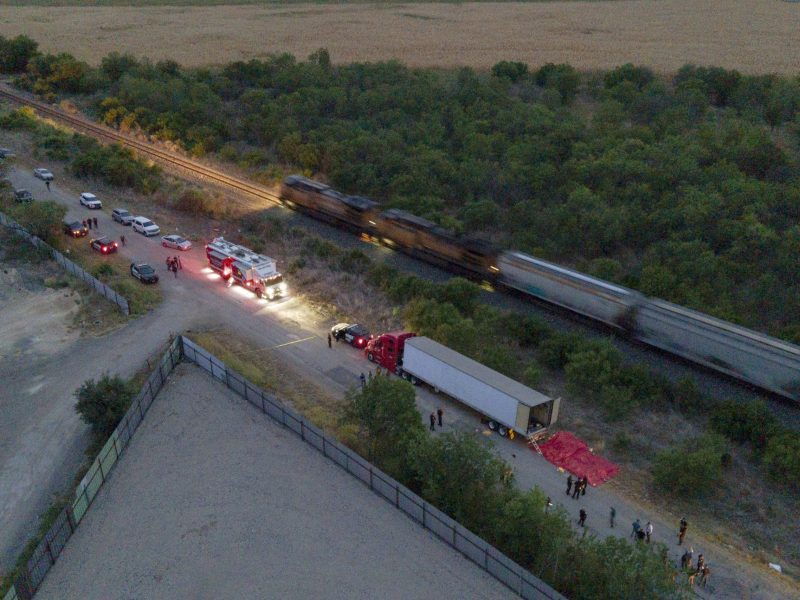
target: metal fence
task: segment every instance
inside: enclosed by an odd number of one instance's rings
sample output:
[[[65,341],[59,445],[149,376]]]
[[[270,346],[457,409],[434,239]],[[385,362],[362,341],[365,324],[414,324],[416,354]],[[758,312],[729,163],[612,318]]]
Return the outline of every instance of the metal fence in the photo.
[[[23,573],[17,579],[3,600],[29,600],[40,586],[47,573],[55,563],[75,529],[84,517],[89,507],[131,439],[167,378],[181,360],[181,337],[176,337],[162,357],[133,401],[129,409],[100,452],[76,490],[73,501],[62,510],[29,559]]]
[[[55,261],[71,274],[80,279],[95,291],[116,304],[124,315],[130,315],[130,308],[129,301],[120,295],[110,287],[98,280],[72,261],[37,237],[29,233],[20,225],[1,212],[0,213],[0,224],[22,237],[38,248],[45,248]]]
[[[275,396],[267,393],[228,368],[224,363],[183,336],[182,346],[184,357],[202,368],[264,413],[299,436],[302,440],[316,449],[404,513],[524,598],[529,599],[565,600],[563,596],[482,539],[465,528],[335,439],[328,436],[308,421],[283,405]]]

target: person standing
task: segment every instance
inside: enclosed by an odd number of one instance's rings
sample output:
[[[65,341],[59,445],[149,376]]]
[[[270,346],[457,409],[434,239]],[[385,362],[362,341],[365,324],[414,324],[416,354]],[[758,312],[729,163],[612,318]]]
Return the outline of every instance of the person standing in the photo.
[[[575,482],[572,497],[573,499],[577,499],[580,494],[582,482],[582,479],[579,479]]]
[[[610,507],[610,528],[614,528],[615,519],[616,515],[616,511],[614,507]]]
[[[176,256],[175,255],[174,260],[180,270],[182,270],[182,262],[180,256]]]
[[[98,228],[98,222],[96,217],[93,217],[93,219],[94,229],[97,230]]]
[[[429,425],[430,431],[435,431],[436,417],[435,413],[431,412],[433,413],[430,413],[429,419],[430,427]]]
[[[587,515],[585,509],[581,508],[579,512],[579,518],[578,523],[581,527],[585,527],[585,523]]]
[[[437,411],[438,425],[441,429],[443,425],[443,411],[441,407],[438,407],[436,413]]]
[[[88,229],[87,224],[87,222],[85,218],[82,222],[82,224],[83,228]]]
[[[710,569],[708,565],[704,565],[701,575],[701,585],[702,587],[706,587],[710,574]]]
[[[50,182],[51,181],[47,180],[45,181],[48,192],[50,191]]]
[[[87,219],[88,228],[91,232],[92,228],[92,221],[91,217]]]
[[[681,571],[682,570],[686,570],[688,567],[690,559],[690,555],[688,550],[686,550],[681,557],[680,562]]]
[[[702,572],[705,566],[705,560],[703,554],[699,554],[697,562],[696,573],[699,574]]]
[[[545,505],[545,513],[548,513],[550,508],[554,505],[553,504],[552,501],[550,497],[547,497]]]
[[[581,494],[583,497],[586,493],[586,489],[588,485],[588,476],[585,475],[582,482],[581,487]]]
[[[648,521],[645,527],[646,541],[649,545],[651,538],[653,531],[653,527],[652,522]]]
[[[678,539],[678,545],[682,545],[688,526],[688,523],[684,516],[680,521]]]
[[[570,495],[571,490],[573,483],[573,479],[571,474],[568,474],[566,494]]]
[[[332,338],[330,333],[328,333],[327,337],[327,341],[329,349],[332,348]]]
[[[641,528],[640,520],[638,518],[633,522],[632,527],[632,532],[630,537],[635,538],[636,538],[637,535]]]
[[[126,239],[124,235],[121,235],[120,239],[123,247],[126,246]]]
[[[360,381],[362,390],[365,388],[366,384],[366,378],[364,373],[362,372],[360,375]]]
[[[177,264],[176,264],[173,262],[171,266],[171,269],[174,275],[174,278],[177,278],[177,270],[178,272]]]
[[[171,263],[171,257],[168,256],[166,259],[166,265],[168,269],[169,270],[171,271],[172,264]]]

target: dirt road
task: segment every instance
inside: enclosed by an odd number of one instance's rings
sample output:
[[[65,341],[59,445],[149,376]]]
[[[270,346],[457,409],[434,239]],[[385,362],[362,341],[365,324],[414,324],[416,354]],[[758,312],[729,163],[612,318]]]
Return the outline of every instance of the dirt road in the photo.
[[[103,370],[129,374],[163,343],[168,333],[200,329],[227,331],[258,341],[259,347],[252,350],[275,352],[312,380],[323,385],[333,393],[341,393],[358,383],[358,376],[370,367],[361,353],[341,345],[328,350],[325,333],[332,323],[327,322],[290,289],[289,298],[273,302],[257,299],[252,293],[237,286],[229,288],[207,267],[201,244],[181,255],[183,268],[176,277],[166,271],[165,258],[178,252],[162,248],[158,237],[146,238],[112,221],[108,214],[114,202],[104,197],[104,211],[89,211],[79,205],[78,198],[81,189],[73,182],[58,179],[47,193],[42,182],[33,178],[21,165],[11,176],[12,182],[32,190],[37,197],[58,201],[68,207],[69,215],[79,219],[92,215],[98,218],[99,232],[117,238],[124,233],[128,244],[119,251],[132,260],[147,261],[160,273],[165,299],[162,306],[108,337],[93,343],[89,340],[67,362],[71,379],[61,382],[64,392],[60,404],[66,412],[71,405],[66,397],[88,376],[96,376]],[[538,485],[556,501],[561,501],[576,518],[579,506],[588,509],[590,530],[600,535],[628,535],[631,521],[637,518],[654,521],[655,539],[669,542],[671,557],[677,562],[682,549],[676,546],[673,534],[678,522],[650,515],[606,488],[589,491],[580,501],[568,500],[564,494],[566,476],[528,449],[523,442],[496,438],[498,451],[514,468],[518,483],[525,488]],[[713,570],[712,589],[716,597],[766,600],[785,596],[786,592],[767,571],[751,567],[700,536],[698,531],[690,529],[687,541],[694,546],[695,554],[704,553]],[[420,387],[416,400],[424,416],[440,405],[445,409],[446,429],[475,430],[478,425],[475,414]],[[617,509],[618,529],[611,530],[605,523],[610,505]],[[70,433],[65,429],[65,444]]]

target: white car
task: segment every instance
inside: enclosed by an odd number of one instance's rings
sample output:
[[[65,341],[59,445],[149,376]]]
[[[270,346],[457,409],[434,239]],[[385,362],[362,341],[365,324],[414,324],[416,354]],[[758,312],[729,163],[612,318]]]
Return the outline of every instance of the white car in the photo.
[[[54,178],[53,174],[48,170],[44,168],[36,168],[33,170],[34,176],[45,181],[52,181]]]
[[[88,192],[80,193],[80,204],[90,209],[101,209],[102,207],[101,201],[93,194]]]
[[[148,218],[143,216],[138,216],[133,219],[132,225],[132,229],[146,236],[157,235],[160,233],[160,228]]]
[[[178,235],[173,235],[162,236],[162,246],[168,248],[172,248],[183,251],[191,250],[192,246],[190,241]]]
[[[121,208],[116,208],[112,210],[112,219],[122,224],[127,226],[132,224],[134,218],[128,210]]]

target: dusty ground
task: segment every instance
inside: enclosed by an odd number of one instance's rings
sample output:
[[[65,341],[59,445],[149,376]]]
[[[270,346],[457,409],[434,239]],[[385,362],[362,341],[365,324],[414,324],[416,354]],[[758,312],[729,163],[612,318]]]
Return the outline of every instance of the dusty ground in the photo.
[[[627,62],[641,63],[663,72],[671,72],[688,62],[736,68],[748,73],[796,73],[800,58],[800,44],[796,44],[800,21],[800,4],[770,0],[645,0],[591,2],[421,4],[375,4],[132,8],[128,7],[5,7],[0,18],[0,35],[25,33],[37,39],[44,50],[55,52],[67,51],[94,64],[109,51],[128,52],[157,59],[170,58],[188,66],[264,57],[270,53],[289,52],[303,58],[320,47],[328,48],[335,62],[370,61],[396,58],[413,66],[467,65],[486,68],[501,60],[520,60],[536,66],[548,62],[567,62],[584,69],[608,68]]]
[[[61,600],[99,598],[251,598],[268,596],[278,598],[513,598],[515,594],[434,537],[310,447],[274,423],[196,367],[181,366],[160,395],[117,468],[36,596]]]

